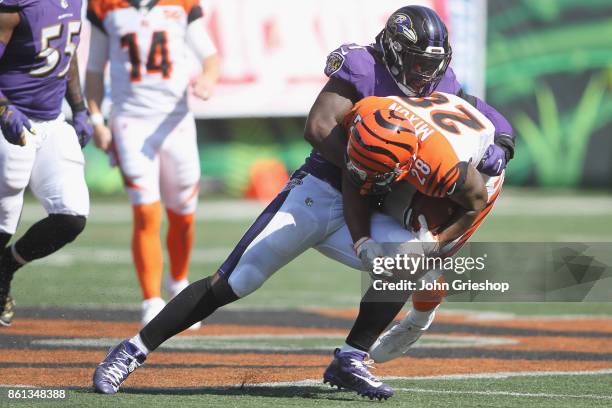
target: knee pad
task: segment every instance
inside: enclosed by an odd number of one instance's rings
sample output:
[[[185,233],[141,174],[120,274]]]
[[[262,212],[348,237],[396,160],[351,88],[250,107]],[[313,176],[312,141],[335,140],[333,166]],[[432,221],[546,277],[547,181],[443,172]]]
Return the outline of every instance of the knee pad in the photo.
[[[234,270],[229,277],[227,281],[233,292],[241,298],[245,297],[253,292],[262,286],[269,276],[261,271],[257,266],[249,263],[240,263]]]
[[[55,230],[55,235],[57,240],[63,243],[68,243],[74,241],[79,234],[84,230],[86,223],[86,217],[78,215],[56,214],[50,214],[49,219],[52,223]]]

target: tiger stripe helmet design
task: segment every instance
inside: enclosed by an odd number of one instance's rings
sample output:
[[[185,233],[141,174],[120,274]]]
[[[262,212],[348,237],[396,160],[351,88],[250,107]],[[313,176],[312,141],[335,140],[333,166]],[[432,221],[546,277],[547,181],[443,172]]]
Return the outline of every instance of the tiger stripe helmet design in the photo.
[[[413,127],[407,119],[390,109],[379,108],[381,105],[368,99],[382,99],[375,97],[369,97],[361,101],[352,112],[346,158],[346,166],[351,179],[360,189],[361,194],[383,194],[389,191],[391,184],[405,177],[414,162],[418,148],[418,140]]]

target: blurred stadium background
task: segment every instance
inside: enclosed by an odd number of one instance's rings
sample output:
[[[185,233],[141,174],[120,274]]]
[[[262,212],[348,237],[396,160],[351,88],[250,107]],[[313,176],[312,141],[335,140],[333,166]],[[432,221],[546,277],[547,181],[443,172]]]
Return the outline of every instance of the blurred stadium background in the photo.
[[[469,92],[483,96],[510,120],[520,137],[515,158],[508,170],[507,184],[520,186],[609,189],[612,185],[612,140],[609,136],[612,130],[612,52],[611,4],[607,1],[521,0],[434,0],[420,2],[436,9],[450,26],[454,53],[452,65]],[[193,107],[197,115],[203,180],[203,196],[212,191],[236,197],[243,197],[248,191],[250,173],[255,163],[269,159],[281,161],[289,171],[300,166],[310,148],[302,137],[304,118],[325,80],[323,69],[327,53],[343,42],[369,43],[382,27],[388,13],[408,2],[395,0],[381,2],[338,0],[333,2],[318,0],[293,2],[289,8],[282,0],[251,1],[246,0],[210,0],[205,2],[209,28],[223,58],[222,78],[214,99],[205,103],[194,101]],[[107,159],[90,145],[88,149],[88,181],[93,192],[109,193],[122,191],[119,173],[108,171]],[[86,43],[80,47],[82,62],[88,57]]]
[[[509,118],[519,136],[516,154],[508,169],[507,188],[491,216],[473,238],[480,241],[612,242],[612,93],[612,3],[607,0],[502,0],[360,1],[283,0],[209,0],[205,2],[209,27],[223,58],[223,78],[212,101],[192,105],[197,115],[202,172],[201,202],[191,280],[206,276],[217,268],[263,205],[270,192],[261,187],[278,182],[279,164],[287,173],[299,166],[311,148],[301,137],[305,116],[325,80],[323,70],[326,54],[343,42],[370,43],[391,11],[409,2],[433,6],[450,26],[454,50],[453,66],[470,92],[483,96]],[[310,251],[272,278],[259,292],[235,304],[210,327],[190,337],[192,346],[176,343],[154,356],[150,368],[135,374],[132,390],[117,397],[113,404],[200,404],[241,406],[294,405],[340,406],[356,399],[350,394],[329,393],[311,382],[291,383],[320,377],[334,344],[340,342],[360,297],[360,280],[357,274]],[[612,303],[448,303],[425,344],[396,366],[381,367],[377,373],[393,377],[392,384],[402,390],[397,402],[414,406],[611,406],[610,377],[612,370]],[[85,391],[94,366],[111,343],[136,331],[140,298],[129,250],[131,212],[117,170],[108,167],[108,159],[91,145],[86,148],[88,181],[92,192],[92,213],[87,229],[75,244],[19,273],[13,286],[19,309],[14,327],[4,332],[3,345],[30,351],[5,353],[0,364],[0,383],[77,387],[70,404],[108,404]],[[440,352],[454,335],[509,337],[514,343],[470,345],[469,353],[449,346],[447,354]],[[217,350],[251,353],[243,362],[233,364],[229,354],[204,355],[211,336],[236,334],[225,347],[214,343]],[[224,388],[232,384],[241,385],[285,380],[282,390]],[[30,199],[22,217],[23,228],[35,220],[42,210]],[[512,377],[501,372],[568,371],[563,375]],[[304,328],[282,338],[273,334],[293,326]],[[336,329],[309,337],[301,334],[320,327]],[[179,391],[150,391],[150,387],[179,387]],[[337,320],[308,320],[309,313]],[[267,362],[245,362],[257,354]],[[312,371],[300,372],[294,365],[308,365]],[[424,383],[420,377],[447,375]],[[85,61],[87,45],[79,47]]]

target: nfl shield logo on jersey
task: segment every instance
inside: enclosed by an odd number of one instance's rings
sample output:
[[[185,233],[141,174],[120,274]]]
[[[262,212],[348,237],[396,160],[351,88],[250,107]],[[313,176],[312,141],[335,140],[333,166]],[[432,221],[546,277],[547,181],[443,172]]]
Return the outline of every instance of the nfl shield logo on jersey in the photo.
[[[60,3],[62,8],[67,9],[69,6],[68,1],[66,0],[61,0]]]

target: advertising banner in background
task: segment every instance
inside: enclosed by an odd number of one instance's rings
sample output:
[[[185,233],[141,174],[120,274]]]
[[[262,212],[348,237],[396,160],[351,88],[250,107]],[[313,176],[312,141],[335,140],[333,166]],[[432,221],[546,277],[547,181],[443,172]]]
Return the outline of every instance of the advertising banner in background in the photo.
[[[222,58],[222,76],[214,98],[207,102],[193,100],[192,106],[198,118],[305,116],[326,80],[323,71],[327,55],[343,43],[370,44],[385,25],[386,20],[393,11],[407,4],[405,0],[388,0],[381,2],[366,0],[259,0],[209,0],[204,2],[208,27]],[[410,2],[434,8],[447,23],[454,46],[453,64],[460,79],[471,92],[482,94],[484,83],[484,58],[486,9],[484,0],[419,0]]]
[[[291,171],[301,165],[310,148],[302,137],[304,119],[326,80],[323,71],[328,54],[344,43],[370,44],[381,30],[390,14],[407,3],[402,0],[386,0],[382,2],[367,0],[204,0],[203,4],[207,28],[217,46],[222,59],[222,73],[220,82],[209,102],[191,99],[191,105],[198,120],[198,136],[204,184],[202,191],[213,190],[241,196],[247,187],[250,168],[255,161],[270,159],[279,160]],[[435,9],[448,26],[453,46],[452,66],[467,92],[482,96],[484,91],[484,73],[486,26],[486,0],[416,0],[410,2]],[[86,149],[88,182],[93,192],[116,192],[122,189],[120,176],[117,171],[108,171],[108,158],[91,146]],[[79,52],[80,66],[85,67],[87,59],[89,31],[86,23]],[[194,59],[194,74],[198,68]],[[109,109],[107,97],[105,111]]]
[[[452,38],[454,68],[468,92],[482,96],[486,85],[486,99],[510,120],[517,135],[516,154],[508,169],[506,184],[554,187],[612,187],[612,3],[597,0],[534,2],[515,0],[440,0],[419,2],[436,9],[448,24]],[[193,105],[200,120],[198,124],[203,179],[220,191],[240,196],[246,187],[250,166],[254,161],[272,158],[282,161],[290,171],[299,166],[310,149],[302,136],[304,117],[325,81],[323,69],[327,53],[343,42],[369,43],[383,26],[387,15],[406,2],[332,1],[309,0],[286,2],[274,0],[210,0],[206,3],[207,23],[223,57],[223,77],[214,99]],[[109,172],[105,157],[88,148],[88,179],[93,190],[116,191],[121,189],[118,175]],[[88,50],[85,41],[79,52]]]

